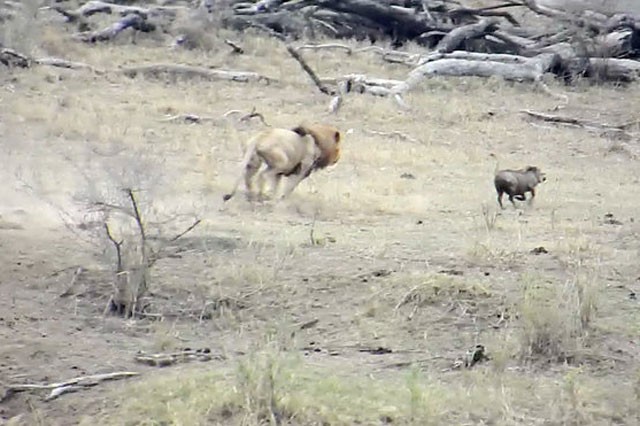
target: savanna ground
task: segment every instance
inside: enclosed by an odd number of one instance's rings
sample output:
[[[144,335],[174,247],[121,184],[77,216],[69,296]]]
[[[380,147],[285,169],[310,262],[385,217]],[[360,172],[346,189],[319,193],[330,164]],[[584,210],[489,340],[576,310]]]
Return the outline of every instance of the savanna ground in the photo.
[[[638,142],[573,128],[528,122],[519,110],[551,111],[559,101],[527,85],[475,79],[434,79],[406,98],[413,110],[403,113],[390,99],[350,95],[337,115],[327,113],[328,98],[318,93],[280,43],[250,31],[241,35],[221,31],[211,38],[211,49],[179,50],[153,38],[123,37],[114,44],[89,46],[71,42],[61,26],[44,27],[19,40],[27,49],[111,69],[126,65],[170,62],[259,72],[278,80],[270,84],[147,79],[43,67],[4,71],[0,79],[0,149],[2,153],[0,223],[0,380],[2,384],[56,382],[83,375],[119,371],[140,371],[139,377],[103,384],[45,402],[46,392],[19,393],[0,404],[0,417],[8,424],[316,424],[547,424],[637,424],[640,420],[638,272]],[[304,120],[333,122],[346,133],[342,158],[335,167],[313,174],[282,204],[250,205],[241,194],[223,206],[221,198],[236,177],[244,143],[263,124],[220,117],[230,110],[251,111],[255,107],[272,126],[290,127]],[[198,217],[204,222],[174,245],[180,255],[160,260],[152,269],[146,317],[127,320],[102,314],[112,290],[114,255],[91,206],[95,202],[119,203],[123,186],[136,188],[150,229],[174,235]],[[583,82],[572,88],[551,84],[551,88],[570,97],[560,113],[612,124],[637,119],[639,87],[591,86]],[[492,180],[495,162],[490,153],[498,155],[501,168],[536,164],[548,174],[533,204],[498,210]],[[404,78],[408,68],[384,62],[372,52],[348,56],[340,51],[316,51],[303,54],[320,76],[337,76],[353,72],[388,78]],[[211,349],[213,360],[160,368],[134,363],[136,353],[174,352],[186,347]],[[478,343],[485,346],[490,359],[467,369],[458,360]],[[221,118],[200,125],[165,119],[182,112]],[[246,52],[232,55],[223,38],[238,40]],[[84,268],[70,289],[71,278],[79,266]],[[398,131],[412,139],[377,133]]]

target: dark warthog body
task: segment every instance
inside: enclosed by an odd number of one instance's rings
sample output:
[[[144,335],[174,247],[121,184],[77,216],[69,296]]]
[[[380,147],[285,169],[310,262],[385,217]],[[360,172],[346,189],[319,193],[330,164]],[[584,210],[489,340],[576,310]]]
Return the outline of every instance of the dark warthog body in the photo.
[[[531,197],[530,202],[535,196],[535,187],[540,183],[546,180],[545,175],[536,166],[529,166],[525,169],[521,170],[502,170],[496,173],[494,180],[494,184],[498,195],[497,199],[502,209],[503,208],[502,197],[505,192],[508,196],[511,203],[515,206],[514,198],[521,201],[526,200],[526,193],[531,191]]]

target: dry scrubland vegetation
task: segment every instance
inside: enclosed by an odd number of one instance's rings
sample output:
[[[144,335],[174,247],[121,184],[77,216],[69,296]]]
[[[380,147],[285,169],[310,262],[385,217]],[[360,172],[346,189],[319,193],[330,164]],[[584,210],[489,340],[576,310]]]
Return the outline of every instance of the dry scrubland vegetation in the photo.
[[[0,411],[9,424],[357,424],[637,424],[640,420],[640,377],[638,369],[638,261],[637,139],[619,140],[593,131],[528,122],[519,109],[550,110],[558,101],[525,85],[478,79],[433,79],[406,99],[413,111],[401,112],[391,100],[352,94],[336,116],[326,113],[327,97],[318,94],[279,42],[255,33],[210,32],[205,49],[175,50],[154,36],[123,38],[112,44],[90,46],[73,43],[59,24],[37,28],[11,27],[4,36],[29,53],[63,56],[104,69],[159,61],[260,72],[278,80],[270,84],[156,79],[41,67],[1,72],[0,112],[3,193],[0,300],[0,381],[6,383],[58,381],[84,374],[122,370],[142,371],[141,377],[89,389],[45,403],[38,394],[13,396]],[[343,157],[336,167],[313,175],[282,205],[253,205],[239,197],[223,206],[220,198],[235,179],[244,141],[263,124],[221,118],[229,110],[251,111],[255,107],[274,127],[314,120],[333,122],[346,133]],[[87,206],[93,201],[118,202],[122,186],[137,188],[150,227],[180,228],[195,215],[204,222],[179,244],[180,255],[160,260],[151,271],[148,312],[158,315],[130,320],[101,315],[111,288],[112,249],[91,226],[98,215]],[[639,88],[552,85],[570,98],[561,113],[611,123],[637,118]],[[499,211],[491,181],[495,163],[489,153],[498,154],[502,167],[540,166],[548,175],[533,205]],[[408,70],[367,52],[348,56],[339,51],[305,52],[310,65],[323,77],[356,72],[401,79]],[[133,363],[135,352],[173,351],[185,347],[210,347],[215,359],[159,369]],[[469,368],[456,368],[457,360],[478,343],[485,346],[490,359]],[[189,124],[165,119],[184,112],[219,118],[211,123]],[[61,298],[77,265],[84,267],[70,297]],[[246,52],[232,55],[224,38],[237,40]],[[377,133],[398,131],[412,139]]]

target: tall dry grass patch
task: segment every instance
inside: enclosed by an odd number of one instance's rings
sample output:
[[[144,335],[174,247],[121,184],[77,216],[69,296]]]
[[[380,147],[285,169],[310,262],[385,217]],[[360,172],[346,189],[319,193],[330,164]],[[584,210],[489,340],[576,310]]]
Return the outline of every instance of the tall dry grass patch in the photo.
[[[599,300],[599,282],[597,271],[587,271],[577,268],[571,277],[562,284],[542,282],[534,277],[524,277],[523,282],[522,299],[520,303],[520,356],[527,361],[534,361],[541,358],[556,361],[573,363],[578,361],[588,348]]]

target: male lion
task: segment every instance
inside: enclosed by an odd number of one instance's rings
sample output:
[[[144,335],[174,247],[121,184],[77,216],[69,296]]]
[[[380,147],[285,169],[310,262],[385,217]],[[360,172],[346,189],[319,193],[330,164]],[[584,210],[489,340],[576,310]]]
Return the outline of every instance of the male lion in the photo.
[[[265,180],[269,180],[275,196],[282,176],[288,177],[287,185],[279,199],[283,199],[289,195],[301,181],[308,177],[314,171],[334,164],[340,159],[340,149],[342,138],[341,132],[333,126],[317,123],[309,125],[300,125],[292,129],[276,128],[265,130],[249,140],[247,149],[241,165],[243,173],[236,182],[231,192],[223,196],[223,201],[227,201],[233,197],[243,177],[248,194],[249,200],[253,199],[256,192],[254,186],[254,177],[260,172],[257,178],[258,182],[258,196],[263,196]]]

